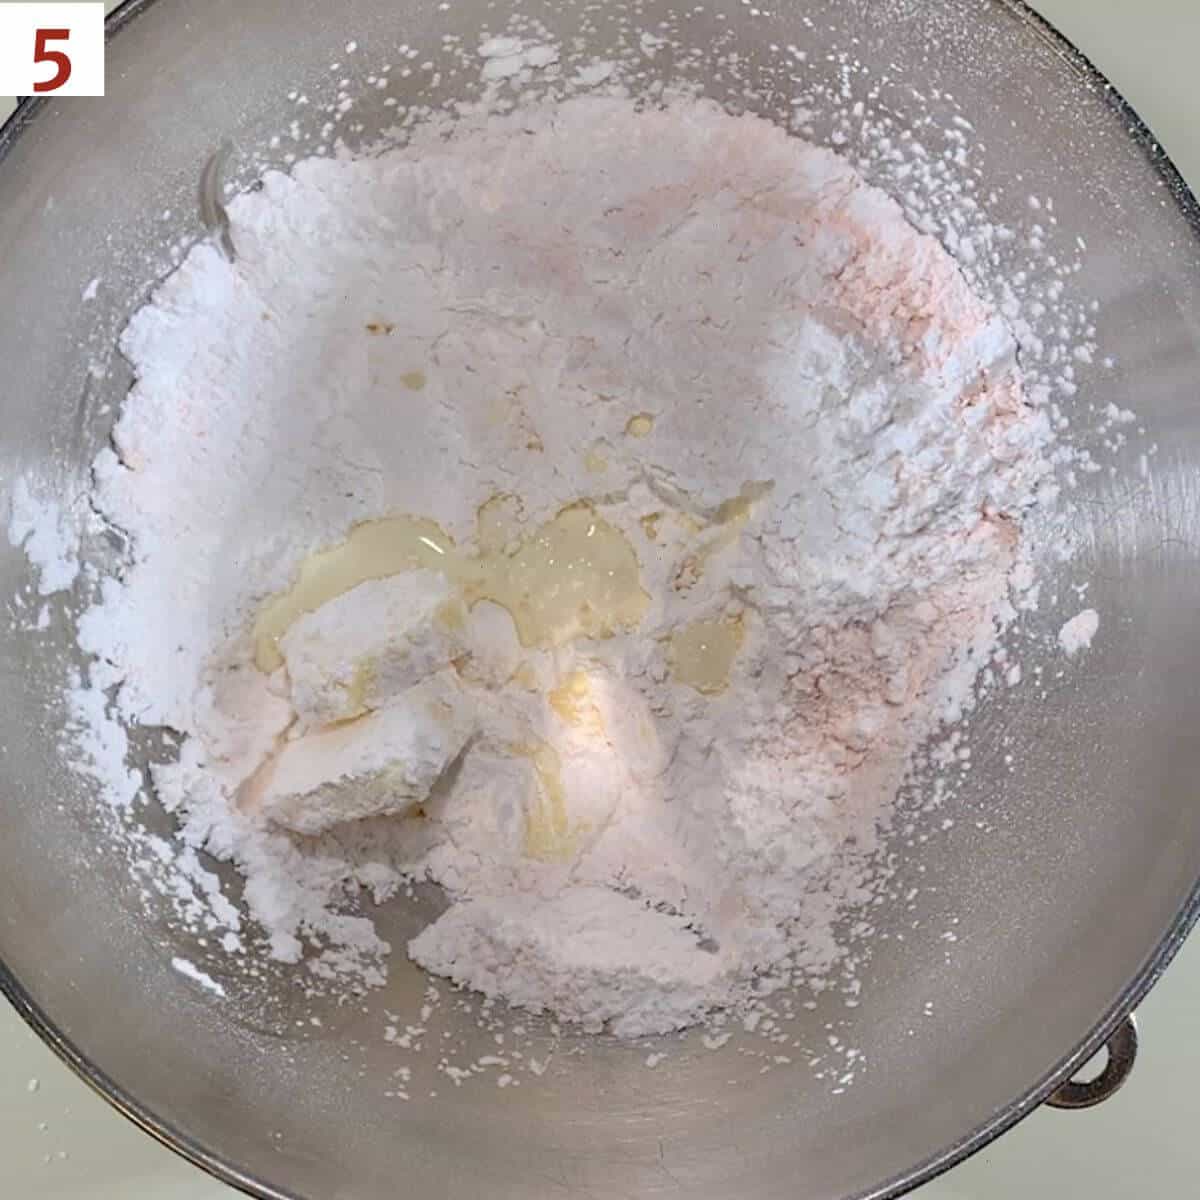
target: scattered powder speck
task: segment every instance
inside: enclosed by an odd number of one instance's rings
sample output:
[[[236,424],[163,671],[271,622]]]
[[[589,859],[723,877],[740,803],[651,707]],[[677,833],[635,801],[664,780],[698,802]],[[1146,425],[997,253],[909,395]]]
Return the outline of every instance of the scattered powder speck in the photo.
[[[1095,609],[1085,609],[1063,624],[1058,635],[1058,644],[1067,656],[1072,657],[1089,648],[1099,628],[1100,618]]]
[[[190,961],[179,957],[174,957],[171,964],[174,970],[198,984],[206,990],[221,998],[226,997],[226,991],[224,987]]]
[[[22,548],[30,563],[38,572],[38,593],[47,596],[69,589],[79,576],[78,535],[71,527],[61,502],[56,498],[36,494],[27,478],[18,477],[13,483],[10,495],[10,512],[7,529],[9,544]]]

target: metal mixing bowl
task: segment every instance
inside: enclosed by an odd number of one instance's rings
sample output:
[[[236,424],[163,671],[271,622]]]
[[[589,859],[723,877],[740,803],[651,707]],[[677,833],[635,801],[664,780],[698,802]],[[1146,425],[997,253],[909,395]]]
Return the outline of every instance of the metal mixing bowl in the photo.
[[[1028,194],[1056,197],[1059,222],[1049,242],[1090,246],[1077,287],[1099,301],[1099,340],[1118,368],[1081,368],[1079,405],[1132,405],[1160,450],[1143,477],[1134,444],[1081,484],[1083,555],[1047,583],[1047,593],[1085,579],[1104,624],[1095,649],[1061,680],[1050,649],[1050,698],[1024,686],[988,705],[973,724],[976,766],[955,802],[960,818],[951,832],[906,852],[905,872],[924,872],[919,911],[879,910],[880,940],[857,1009],[828,996],[800,1032],[819,1043],[829,1022],[866,1057],[861,1079],[838,1095],[802,1059],[761,1074],[759,1060],[678,1043],[658,1070],[645,1070],[646,1047],[562,1038],[550,1072],[518,1090],[445,1085],[408,1103],[383,1098],[399,1059],[378,1037],[383,1011],[410,1013],[420,1002],[422,975],[399,958],[386,990],[323,1013],[323,1026],[295,1026],[308,1007],[282,983],[272,1006],[237,990],[222,1004],[171,968],[172,956],[198,952],[139,891],[120,856],[105,852],[88,789],[61,762],[60,656],[70,653],[69,621],[59,612],[50,639],[5,633],[0,658],[8,699],[0,718],[4,795],[0,821],[0,985],[51,1045],[136,1122],[221,1178],[263,1197],[652,1197],[833,1199],[892,1196],[972,1152],[1049,1096],[1108,1036],[1161,972],[1196,916],[1200,855],[1200,745],[1189,726],[1200,705],[1200,615],[1189,597],[1198,580],[1200,283],[1196,204],[1136,118],[1088,64],[1025,8],[1011,0],[803,0],[755,10],[733,0],[712,0],[677,30],[698,45],[732,35],[750,72],[771,58],[770,43],[804,45],[810,74],[839,86],[847,60],[892,77],[899,120],[909,82],[929,97],[951,93],[985,145],[987,177],[1008,185],[994,204],[1000,219],[1017,218]],[[168,263],[167,242],[200,235],[194,198],[200,166],[226,136],[254,168],[283,159],[268,139],[298,114],[288,89],[328,91],[330,61],[353,35],[363,72],[399,41],[434,46],[446,30],[475,42],[481,22],[501,26],[501,9],[472,0],[441,6],[409,0],[132,0],[112,19],[107,99],[27,104],[0,134],[1,478],[36,469],[69,497],[84,495],[87,468],[129,380],[111,354],[115,334]],[[586,6],[534,0],[522,7],[563,37],[579,29]],[[447,1008],[430,1034],[488,1045],[471,1018]],[[386,126],[390,113],[368,93],[354,113],[364,141]],[[6,595],[29,582],[24,557],[4,547],[0,575]],[[397,944],[418,918],[401,903],[384,914],[384,933]],[[1051,643],[1059,616],[1047,610],[1030,624]],[[637,4],[643,25],[667,15],[667,3]],[[957,918],[954,954],[941,939],[947,913]],[[94,304],[79,301],[93,277],[104,281]],[[592,38],[602,52],[607,4]]]

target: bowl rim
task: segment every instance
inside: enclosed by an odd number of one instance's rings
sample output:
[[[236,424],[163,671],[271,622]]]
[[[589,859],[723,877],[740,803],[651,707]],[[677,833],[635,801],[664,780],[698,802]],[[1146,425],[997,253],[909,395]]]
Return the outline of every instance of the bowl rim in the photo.
[[[1162,937],[1095,1027],[1066,1055],[1037,1081],[982,1125],[889,1180],[845,1200],[895,1200],[966,1161],[1032,1113],[1100,1051],[1161,978],[1200,917],[1200,877]],[[80,1078],[116,1110],[164,1146],[224,1184],[258,1200],[317,1200],[278,1188],[242,1170],[143,1104],[100,1068],[59,1029],[0,957],[0,992],[39,1038]],[[1054,25],[1023,0],[989,0],[1053,49],[1065,65],[1097,88],[1107,105],[1123,120],[1130,137],[1165,184],[1196,237],[1200,242],[1200,201],[1143,119],[1097,66]],[[24,97],[0,128],[0,164],[50,101],[48,97]],[[110,42],[158,0],[125,0],[105,18],[105,42]]]

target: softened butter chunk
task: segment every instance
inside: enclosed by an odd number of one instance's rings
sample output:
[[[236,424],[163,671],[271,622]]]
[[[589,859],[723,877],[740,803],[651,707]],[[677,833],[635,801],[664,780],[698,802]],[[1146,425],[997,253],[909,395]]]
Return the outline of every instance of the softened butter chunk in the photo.
[[[362,583],[299,619],[279,641],[288,675],[292,705],[305,731],[353,719],[388,705],[392,699],[443,669],[455,655],[458,643],[454,628],[459,619],[450,584],[439,572],[422,569]]]
[[[342,823],[373,817],[405,815],[427,800],[436,783],[463,751],[477,726],[471,701],[452,683],[441,677],[425,681],[393,700],[389,706],[358,720],[289,741],[254,781],[245,805],[278,825],[304,835],[318,835]]]

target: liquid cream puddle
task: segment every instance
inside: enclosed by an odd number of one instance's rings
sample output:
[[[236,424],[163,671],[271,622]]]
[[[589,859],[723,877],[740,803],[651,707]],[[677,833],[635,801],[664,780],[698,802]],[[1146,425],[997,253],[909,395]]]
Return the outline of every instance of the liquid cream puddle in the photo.
[[[400,516],[359,524],[342,544],[315,554],[301,566],[296,583],[284,594],[267,603],[254,625],[255,662],[267,674],[283,665],[278,642],[297,619],[365,583],[423,567],[441,573],[457,587],[459,598],[468,609],[481,600],[491,600],[510,612],[524,647],[551,649],[579,637],[606,638],[638,627],[650,599],[641,586],[638,560],[627,538],[583,500],[562,509],[555,517],[507,550],[500,542],[506,527],[497,518],[507,498],[500,496],[480,510],[478,547],[473,551],[459,547],[437,523],[426,518]]]

